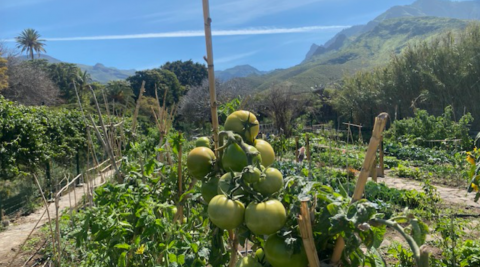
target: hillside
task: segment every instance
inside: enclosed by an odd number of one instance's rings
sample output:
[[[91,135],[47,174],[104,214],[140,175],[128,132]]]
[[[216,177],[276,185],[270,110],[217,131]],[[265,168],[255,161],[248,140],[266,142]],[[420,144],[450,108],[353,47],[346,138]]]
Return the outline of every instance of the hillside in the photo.
[[[82,64],[78,64],[74,63],[83,71],[87,71],[90,75],[93,81],[102,83],[106,83],[113,80],[121,80],[125,79],[130,76],[135,74],[135,70],[131,69],[132,70],[120,70],[116,68],[112,67],[105,67],[103,64],[99,63],[93,66],[86,65]],[[35,58],[45,59],[50,63],[59,63],[64,61],[62,61],[45,54],[40,54],[39,57],[35,56]],[[26,60],[27,56],[23,55],[18,57],[22,60]]]
[[[428,17],[403,17],[383,21],[370,30],[354,38],[350,38],[343,43],[338,49],[327,51],[320,55],[316,55],[313,59],[288,69],[278,71],[265,75],[262,85],[258,88],[261,90],[267,89],[272,83],[276,82],[289,81],[299,90],[336,81],[344,75],[349,74],[361,69],[372,67],[387,63],[393,53],[398,54],[406,47],[408,43],[416,43],[424,40],[428,40],[448,31],[464,29],[469,23],[469,21],[448,18]]]
[[[221,71],[215,71],[215,75],[216,79],[219,79],[220,81],[225,82],[234,78],[238,78],[252,76],[257,76],[262,75],[268,72],[263,71],[260,71],[257,69],[249,65],[241,65]]]
[[[423,17],[428,16],[469,20],[480,20],[480,1],[470,1],[454,2],[446,0],[419,0],[410,5],[400,6],[395,6],[389,9],[365,25],[357,25],[343,30],[336,35],[330,40],[323,45],[312,44],[311,48],[306,55],[304,62],[314,60],[314,57],[339,48],[350,39],[358,36],[371,30],[384,21],[395,18],[416,17]]]
[[[107,67],[100,63],[95,64],[97,65],[92,66],[80,64],[75,64],[84,71],[87,71],[91,76],[93,80],[102,83],[106,83],[113,80],[122,80],[127,78],[135,74],[135,70],[131,69],[132,70],[120,70],[116,68],[112,67]]]

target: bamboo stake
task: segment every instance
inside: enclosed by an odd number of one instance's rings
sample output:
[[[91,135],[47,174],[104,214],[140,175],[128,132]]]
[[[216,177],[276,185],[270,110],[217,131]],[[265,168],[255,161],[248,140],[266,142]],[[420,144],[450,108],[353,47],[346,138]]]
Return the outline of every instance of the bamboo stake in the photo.
[[[49,210],[49,206],[37,177],[35,173],[33,175],[36,183],[39,189],[46,208],[50,231],[52,239],[53,251],[53,255],[57,254],[56,243],[55,239],[55,235],[51,224],[51,218]],[[60,255],[57,255],[58,261],[60,261]]]
[[[145,81],[142,81],[142,83],[139,95],[137,101],[132,124],[132,132],[135,133],[137,120],[141,100],[145,91]]]
[[[306,137],[306,157],[310,164],[310,150],[309,139],[309,135],[307,132]]]
[[[55,197],[55,210],[56,218],[55,216],[56,234],[55,232],[56,236],[58,249],[58,266],[60,266],[60,260],[62,248],[61,250],[61,242],[60,227],[59,222],[60,218],[59,213],[59,200],[60,196],[57,195],[57,197]]]
[[[211,28],[211,21],[209,7],[209,0],[202,0],[203,2],[204,25],[205,31],[206,46],[207,52],[208,74],[209,79],[210,101],[211,111],[213,132],[213,136],[215,147],[215,151],[217,157],[218,155],[217,148],[219,147],[218,132],[219,128],[218,123],[217,104],[215,84],[215,79],[213,59],[212,37]]]
[[[238,239],[236,235],[233,230],[228,230],[230,242],[231,250],[231,256],[229,264],[229,267],[233,267],[236,265],[237,257],[238,243]]]
[[[386,121],[388,117],[388,113],[381,113],[376,117],[373,131],[364,161],[363,166],[360,173],[357,181],[355,190],[352,198],[352,202],[360,200],[363,194],[370,170],[373,164],[378,147],[380,142],[381,136],[386,124]],[[332,257],[332,262],[334,265],[338,265],[340,261],[342,252],[345,246],[345,242],[343,238],[339,237],[336,244]]]
[[[296,161],[298,164],[299,160],[299,138],[297,135],[295,138],[295,148],[296,146],[295,155]]]
[[[376,183],[377,183],[377,158],[375,157],[370,171],[371,173],[372,180]]]
[[[105,148],[107,149],[107,152],[110,157],[113,166],[115,170],[115,174],[117,174],[119,179],[119,182],[123,182],[123,179],[120,174],[115,159],[109,140],[105,125],[103,121],[103,117],[99,107],[99,105],[93,89],[89,84],[89,89],[91,90],[95,104],[99,117],[99,121],[103,131],[106,139],[106,144]],[[93,119],[90,115],[91,122],[92,120],[92,125],[95,126],[94,122],[93,124]],[[97,128],[93,128],[98,132],[100,139],[101,137]]]
[[[178,182],[179,198],[183,193],[182,186],[183,188],[182,182],[183,184],[182,173],[182,148],[181,144],[179,144],[178,151]],[[183,205],[179,205],[177,211],[179,214],[178,218],[178,222],[181,224],[183,221]],[[179,133],[179,137],[181,140],[182,136],[182,134],[180,131]]]
[[[299,215],[298,220],[299,227],[309,264],[309,267],[320,267],[320,263],[315,245],[314,240],[312,229],[310,213],[308,206],[307,201],[302,201],[301,206],[301,215]]]
[[[380,177],[384,177],[384,155],[383,138],[383,134],[380,140],[379,151],[379,171],[378,176]]]
[[[7,267],[11,267],[14,262],[19,254],[22,250],[24,246],[29,239],[32,234],[37,227],[40,222],[43,218],[47,211],[48,207],[47,205],[45,210],[38,221],[37,221],[35,225],[32,229],[27,237],[23,242],[21,246],[19,248],[11,261]],[[22,265],[25,266],[25,265],[26,264]],[[33,258],[33,255],[32,256]]]

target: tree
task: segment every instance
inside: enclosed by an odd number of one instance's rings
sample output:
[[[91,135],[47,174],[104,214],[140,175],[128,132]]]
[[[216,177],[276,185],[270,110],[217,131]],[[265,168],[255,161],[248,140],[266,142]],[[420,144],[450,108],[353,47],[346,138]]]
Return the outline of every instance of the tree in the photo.
[[[60,92],[58,88],[45,71],[27,62],[23,62],[19,63],[14,61],[8,63],[9,87],[1,92],[7,98],[25,105],[54,105],[59,103]]]
[[[211,116],[210,103],[209,84],[208,80],[204,80],[199,86],[195,86],[189,89],[185,96],[183,96],[179,104],[179,113],[185,121],[193,123],[200,124],[210,121]],[[251,89],[255,87],[247,79],[238,79],[236,78],[224,83],[222,83],[217,79],[215,85],[217,93],[217,101],[220,106],[236,98],[246,99],[244,98],[255,93],[256,92]],[[219,117],[220,123],[223,118]]]
[[[131,85],[136,98],[138,98],[139,92],[141,87],[142,81],[145,81],[145,96],[155,97],[155,90],[157,90],[158,96],[160,101],[163,102],[165,90],[167,90],[166,104],[169,106],[179,102],[180,98],[184,92],[184,87],[182,86],[173,72],[163,69],[149,69],[151,70],[138,71],[133,75],[126,79]]]
[[[76,98],[75,91],[73,86],[73,82],[75,82],[78,90],[82,93],[82,89],[86,89],[86,84],[91,81],[88,73],[82,72],[80,68],[76,65],[71,63],[65,63],[61,62],[63,63],[48,64],[47,71],[49,75],[53,82],[55,82],[60,90],[64,99],[75,102],[77,101]]]
[[[45,44],[43,39],[39,39],[40,35],[36,30],[29,28],[23,31],[19,36],[15,38],[17,43],[18,43],[17,48],[21,48],[21,52],[25,52],[26,50],[27,55],[29,55],[32,61],[34,58],[34,50],[37,54],[41,52],[47,52],[44,48]]]
[[[291,136],[293,132],[293,120],[305,111],[305,108],[309,106],[308,99],[312,99],[311,95],[307,95],[303,92],[294,92],[290,84],[281,84],[279,85],[274,85],[265,93],[259,96],[258,107],[254,108],[260,113],[265,113],[268,117],[272,118],[275,126],[280,133],[283,133],[287,136]]]
[[[7,65],[7,61],[4,57],[3,59],[3,54],[1,50],[0,51],[0,91],[8,87],[8,80],[7,69],[8,71]]]
[[[192,87],[195,86],[200,86],[202,83],[202,81],[208,78],[208,74],[207,70],[205,66],[199,63],[195,63],[191,60],[187,61],[182,61],[177,61],[171,62],[167,62],[160,68],[163,69],[168,70],[174,73],[177,77],[180,83],[184,86]]]
[[[114,103],[115,108],[115,112],[123,114],[126,110],[134,106],[134,95],[132,89],[130,85],[127,81],[123,80],[119,80],[117,81],[112,81],[108,82],[105,88],[106,97],[108,102]]]

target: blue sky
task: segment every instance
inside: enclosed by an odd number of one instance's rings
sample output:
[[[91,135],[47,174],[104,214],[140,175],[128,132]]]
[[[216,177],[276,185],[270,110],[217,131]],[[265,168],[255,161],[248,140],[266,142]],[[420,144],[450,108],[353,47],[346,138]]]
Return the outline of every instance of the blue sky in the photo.
[[[15,47],[15,43],[10,40],[26,28],[36,29],[46,41],[47,54],[62,61],[92,65],[98,63],[122,69],[144,69],[158,67],[168,61],[183,60],[192,60],[204,63],[202,57],[206,54],[203,23],[202,0],[196,0],[82,0],[0,0],[0,39],[9,47]],[[269,70],[294,66],[303,60],[312,43],[322,44],[333,36],[344,27],[368,22],[392,6],[412,4],[415,0],[210,0],[210,11],[214,36],[213,42],[215,69],[220,70],[242,64],[249,64],[261,70]]]

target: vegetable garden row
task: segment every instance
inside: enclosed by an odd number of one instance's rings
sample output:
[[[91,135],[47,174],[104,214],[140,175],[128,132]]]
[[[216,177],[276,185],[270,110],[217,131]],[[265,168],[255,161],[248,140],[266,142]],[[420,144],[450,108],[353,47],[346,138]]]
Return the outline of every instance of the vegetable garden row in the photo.
[[[250,128],[226,124],[220,134],[221,148],[214,152],[210,140],[204,138],[187,142],[180,133],[171,129],[166,138],[171,145],[172,162],[158,161],[159,155],[167,153],[165,143],[154,149],[158,145],[153,137],[140,135],[124,151],[120,171],[124,176],[124,183],[108,183],[96,189],[92,207],[64,216],[61,222],[62,252],[59,256],[47,249],[44,254],[60,258],[60,265],[94,266],[310,266],[299,226],[302,202],[308,200],[311,222],[312,240],[321,266],[331,263],[337,241],[341,236],[346,244],[341,254],[341,266],[385,266],[385,262],[398,266],[419,266],[421,251],[426,251],[429,266],[453,266],[452,261],[462,266],[473,266],[479,262],[475,252],[480,245],[474,238],[479,232],[474,226],[468,235],[461,227],[472,227],[472,220],[454,217],[460,210],[441,203],[433,186],[428,184],[435,174],[423,174],[415,178],[425,180],[424,192],[391,189],[381,184],[367,182],[363,200],[352,202],[355,185],[355,175],[364,161],[366,147],[362,143],[350,144],[328,133],[309,134],[312,145],[311,162],[295,163],[294,140],[275,137],[270,140],[256,139],[256,122],[252,113],[241,111],[230,116],[241,114],[239,122],[249,122]],[[437,149],[439,161],[432,161],[432,165],[442,165],[465,170],[464,185],[472,165],[466,159],[467,153],[459,151],[453,152]],[[394,169],[403,164],[414,170],[416,155],[397,158],[398,152],[387,153],[385,163]],[[393,227],[405,241],[382,248],[383,239],[394,235]],[[435,247],[443,250],[440,255],[427,252]],[[462,158],[462,166],[455,167],[457,156]],[[283,147],[280,152],[274,151],[274,147]],[[427,160],[420,169],[430,165]],[[479,214],[465,210],[464,214]],[[386,148],[392,143],[386,139]],[[424,148],[408,145],[416,149]]]

